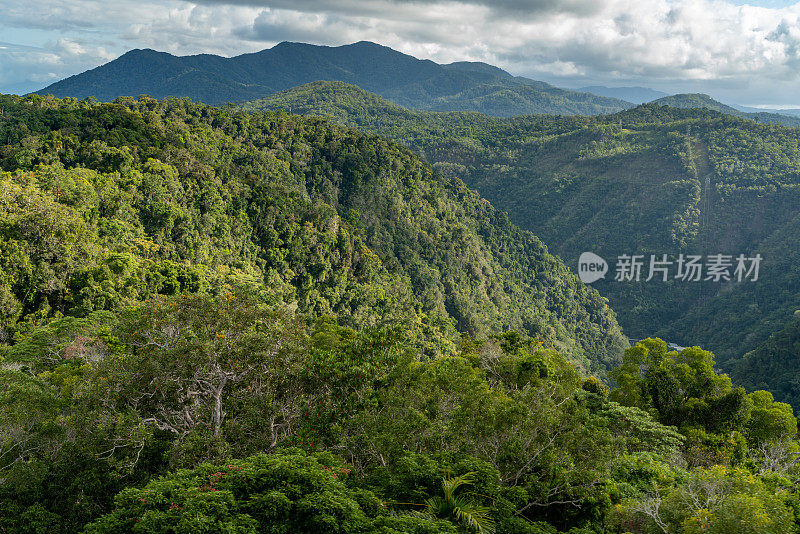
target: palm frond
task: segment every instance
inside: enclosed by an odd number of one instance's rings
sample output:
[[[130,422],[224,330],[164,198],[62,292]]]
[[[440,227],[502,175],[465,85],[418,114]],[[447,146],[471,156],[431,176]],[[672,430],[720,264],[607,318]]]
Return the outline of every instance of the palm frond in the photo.
[[[426,513],[438,518],[450,520],[473,532],[480,534],[494,534],[495,526],[490,514],[490,509],[475,503],[465,495],[456,495],[457,491],[464,486],[471,485],[474,481],[474,473],[467,473],[461,476],[446,478],[442,480],[443,497],[435,496],[426,500]]]
[[[459,523],[471,530],[483,534],[493,534],[495,529],[493,520],[490,515],[491,511],[490,508],[476,504],[460,497],[456,497],[454,504],[454,515]]]
[[[474,472],[470,472],[456,477],[446,478],[442,480],[442,486],[445,498],[452,498],[457,490],[462,486],[467,485],[471,485],[474,481]]]

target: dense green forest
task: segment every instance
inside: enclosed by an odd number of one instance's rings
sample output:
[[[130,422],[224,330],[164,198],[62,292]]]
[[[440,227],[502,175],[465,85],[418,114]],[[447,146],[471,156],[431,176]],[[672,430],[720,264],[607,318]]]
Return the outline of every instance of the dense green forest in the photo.
[[[460,178],[509,215],[512,222],[535,233],[569,265],[576,265],[579,254],[591,250],[612,263],[610,276],[593,284],[611,303],[626,334],[637,339],[655,334],[683,346],[699,344],[716,352],[722,368],[746,383],[768,388],[781,400],[798,400],[787,396],[794,360],[783,360],[784,372],[775,375],[775,381],[762,381],[757,368],[736,363],[782,328],[800,306],[800,282],[798,276],[800,221],[800,149],[797,130],[759,123],[704,109],[681,109],[649,104],[613,115],[593,117],[532,116],[501,119],[473,113],[428,113],[403,109],[350,85],[321,82],[301,87],[244,105],[245,109],[291,108],[294,113],[330,116],[333,120],[392,138],[420,153],[442,173]],[[682,254],[760,254],[764,258],[758,283],[677,282],[614,283],[613,263],[620,254]]]
[[[765,391],[748,392],[717,371],[713,353],[695,347],[673,352],[661,339],[646,339],[629,348],[605,299],[579,281],[532,233],[521,230],[452,174],[433,169],[406,147],[328,121],[276,112],[251,113],[175,100],[124,99],[108,104],[87,100],[0,96],[0,437],[0,533],[494,533],[498,534],[683,533],[783,533],[800,531],[800,444],[792,408]]]
[[[123,96],[186,97],[213,105],[247,101],[303,84],[320,80],[337,80],[357,85],[406,107],[430,110],[471,110],[497,116],[510,116],[529,113],[584,114],[612,113],[633,106],[625,101],[589,93],[558,88],[546,83],[512,75],[501,69],[481,62],[460,62],[442,64],[420,59],[372,42],[363,41],[352,44],[334,47],[284,41],[269,49],[230,58],[207,54],[177,56],[152,50],[133,50],[106,64],[52,84],[37,93],[62,97],[95,97],[105,102]]]
[[[762,391],[748,394],[714,371],[713,355],[696,347],[670,353],[662,340],[646,340],[628,350],[615,375],[616,389],[583,374],[562,356],[512,332],[477,340],[465,333],[454,352],[427,358],[408,341],[408,326],[369,327],[359,332],[322,317],[311,324],[284,306],[271,304],[253,287],[229,286],[218,293],[154,297],[117,313],[103,312],[51,321],[4,350],[0,395],[4,433],[0,477],[0,532],[180,533],[219,532],[463,533],[650,532],[784,533],[798,531],[800,499],[793,481],[797,476],[797,422],[790,407]]]
[[[110,309],[157,294],[212,290],[231,280],[258,284],[277,299],[313,316],[330,315],[351,328],[394,322],[426,325],[420,343],[452,346],[457,331],[480,335],[514,328],[560,350],[590,370],[603,373],[618,362],[626,343],[605,300],[584,285],[534,236],[520,230],[457,179],[440,176],[410,152],[387,141],[317,120],[272,113],[253,116],[177,100],[129,99],[106,105],[39,97],[5,97],[0,134],[8,143],[0,149],[0,163],[8,172],[3,177],[3,309],[8,337],[24,333],[44,319]]]

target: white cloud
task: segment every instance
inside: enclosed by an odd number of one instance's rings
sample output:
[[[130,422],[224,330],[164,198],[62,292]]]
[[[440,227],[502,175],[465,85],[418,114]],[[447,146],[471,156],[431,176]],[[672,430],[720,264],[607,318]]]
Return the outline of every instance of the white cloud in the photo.
[[[85,70],[114,59],[117,54],[110,53],[103,47],[68,38],[61,38],[42,47],[21,46],[5,43],[0,48],[0,79],[4,84],[3,90],[11,92],[24,93],[38,89],[73,73],[76,68]]]
[[[177,54],[208,53],[231,55],[258,50],[284,40],[336,45],[369,39],[410,54],[439,61],[482,60],[505,68],[513,73],[565,84],[603,83],[609,85],[636,83],[670,91],[704,91],[736,101],[794,104],[795,86],[800,80],[800,5],[776,9],[737,5],[723,0],[464,0],[421,1],[405,0],[247,0],[184,2],[180,0],[107,3],[93,0],[7,0],[0,28],[24,28],[53,34],[38,52],[19,53],[0,48],[0,73],[11,82],[76,73],[132,48],[149,47]]]

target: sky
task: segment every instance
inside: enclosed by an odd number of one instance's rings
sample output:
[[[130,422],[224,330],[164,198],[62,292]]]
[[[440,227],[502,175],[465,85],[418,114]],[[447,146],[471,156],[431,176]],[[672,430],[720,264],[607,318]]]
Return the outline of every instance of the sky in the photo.
[[[0,0],[0,93],[25,93],[107,62],[134,48],[150,48],[179,55],[210,53],[228,56],[261,50],[284,40],[336,46],[366,39],[415,56],[443,63],[463,60],[484,61],[520,75],[566,87],[590,85],[643,86],[670,93],[703,92],[729,104],[800,107],[800,4],[782,0],[735,1],[705,0],[241,0],[184,2],[180,0]]]

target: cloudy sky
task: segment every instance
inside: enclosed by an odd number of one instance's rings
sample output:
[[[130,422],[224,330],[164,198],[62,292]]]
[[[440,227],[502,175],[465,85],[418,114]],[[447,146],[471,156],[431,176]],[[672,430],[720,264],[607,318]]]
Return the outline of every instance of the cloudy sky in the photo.
[[[202,0],[194,3],[177,0],[0,0],[0,92],[21,93],[41,88],[57,80],[110,61],[132,48],[151,48],[180,55],[210,53],[228,56],[265,49],[283,40],[338,45],[366,39],[433,61],[480,60],[502,67],[513,73],[569,87],[588,85],[641,85],[668,92],[705,92],[728,103],[800,107],[800,3],[780,0],[754,0],[748,3],[731,0],[335,0]]]

